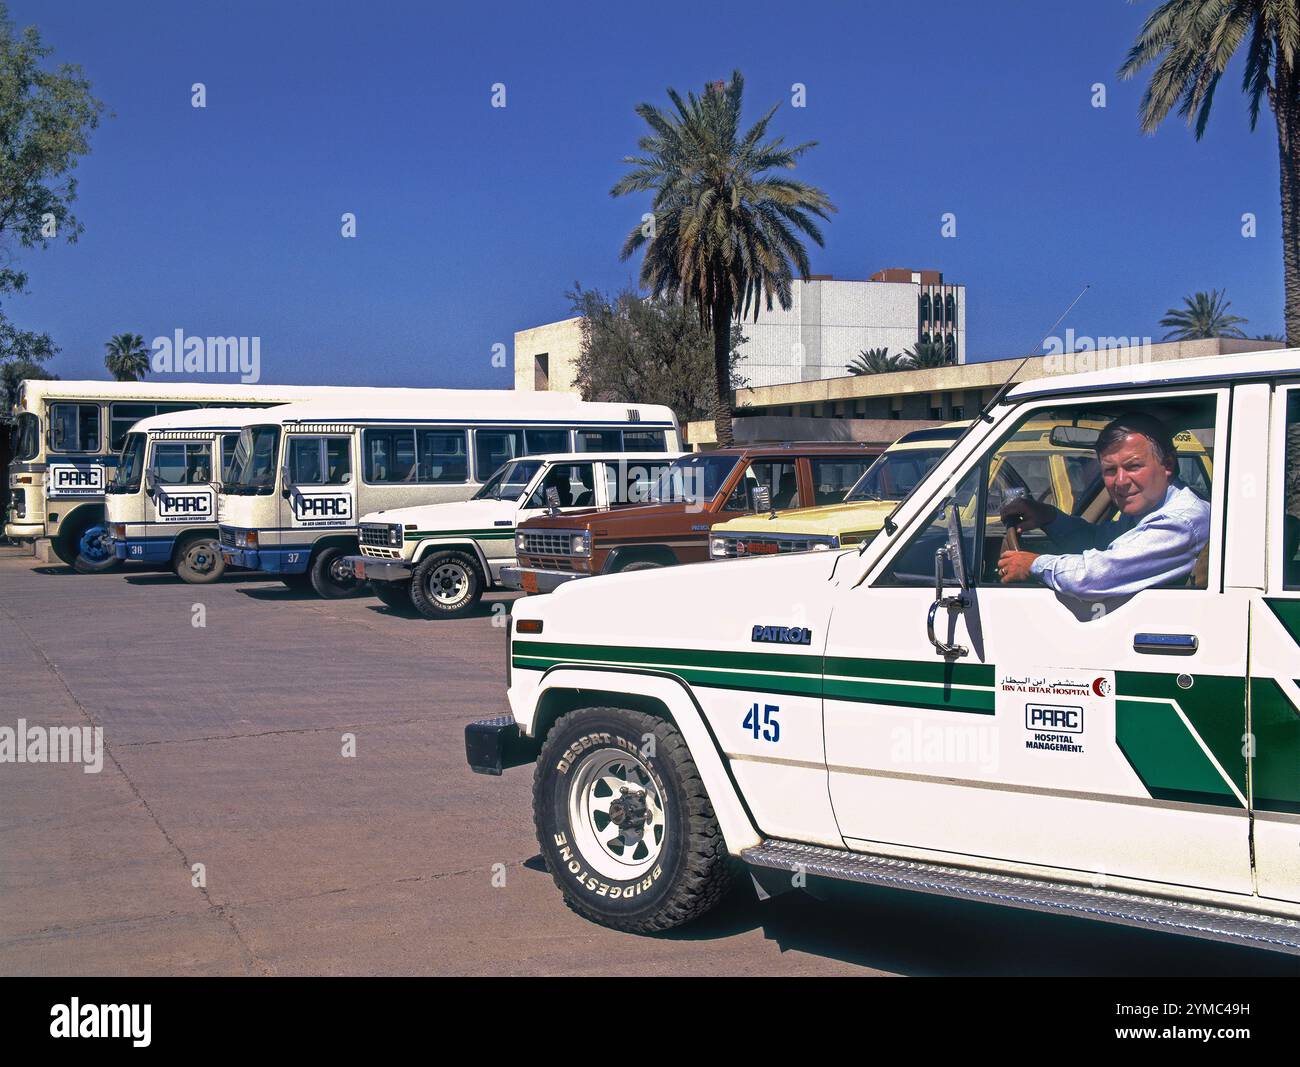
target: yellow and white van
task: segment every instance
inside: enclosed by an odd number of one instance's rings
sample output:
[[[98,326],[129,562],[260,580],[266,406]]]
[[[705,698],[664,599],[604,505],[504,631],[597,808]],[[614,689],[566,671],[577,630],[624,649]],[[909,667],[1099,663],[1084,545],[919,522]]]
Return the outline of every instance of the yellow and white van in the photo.
[[[680,430],[671,409],[661,406],[583,402],[572,394],[442,389],[438,390],[377,390],[374,396],[286,405],[250,420],[241,432],[229,478],[224,484],[218,501],[221,550],[225,563],[278,575],[291,587],[311,588],[324,597],[350,596],[367,591],[364,580],[356,578],[347,557],[358,555],[358,516],[389,509],[468,500],[506,462],[520,456],[577,451],[680,451]]]
[[[512,716],[467,727],[467,762],[485,774],[534,760],[534,820],[544,861],[571,908],[596,921],[638,933],[665,929],[699,916],[722,897],[738,859],[768,894],[833,878],[1111,922],[1300,954],[1300,349],[1151,364],[1036,380],[1002,391],[890,514],[876,537],[860,547],[600,577],[514,604],[508,695]],[[1176,556],[1139,524],[1128,548],[1150,543],[1149,574],[1117,595],[1059,593],[1038,579],[1005,580],[995,472],[1016,458],[1020,434],[1047,423],[1059,445],[1095,443],[1093,425],[1134,413],[1153,417],[1203,448],[1205,483],[1193,494],[1176,487],[1183,514],[1196,514]],[[1081,485],[1072,526],[1110,521],[1110,492]],[[1048,533],[1033,529],[1020,537],[1021,552],[1042,552]]]

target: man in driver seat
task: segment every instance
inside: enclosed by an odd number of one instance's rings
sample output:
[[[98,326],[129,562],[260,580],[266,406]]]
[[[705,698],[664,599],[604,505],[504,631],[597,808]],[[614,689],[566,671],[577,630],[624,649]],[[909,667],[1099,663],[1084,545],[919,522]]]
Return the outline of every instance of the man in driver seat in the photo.
[[[1094,524],[1027,497],[1009,501],[1002,507],[1001,518],[1008,528],[1042,529],[1058,555],[1008,549],[999,558],[998,572],[1004,584],[1036,579],[1056,591],[1085,601],[1129,595],[1147,588],[1188,578],[1209,538],[1210,506],[1176,477],[1177,456],[1171,434],[1158,418],[1134,413],[1113,420],[1102,431],[1095,446],[1105,487],[1119,513],[1118,519]]]

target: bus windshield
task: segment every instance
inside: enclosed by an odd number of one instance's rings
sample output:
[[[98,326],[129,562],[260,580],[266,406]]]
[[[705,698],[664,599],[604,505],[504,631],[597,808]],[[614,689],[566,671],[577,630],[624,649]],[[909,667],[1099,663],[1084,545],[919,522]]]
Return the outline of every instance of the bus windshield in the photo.
[[[122,448],[118,467],[112,482],[107,488],[108,493],[134,493],[140,488],[146,444],[146,434],[133,432],[128,434]]]
[[[279,426],[250,426],[241,431],[231,468],[231,480],[224,485],[225,491],[236,494],[263,494],[273,492],[276,476],[276,459],[278,452]]]
[[[946,448],[918,449],[899,449],[882,454],[865,472],[844,498],[844,502],[883,501],[901,501],[912,489],[936,465],[946,452]]]
[[[501,466],[470,499],[487,499],[515,501],[522,496],[527,486],[542,466],[542,460],[529,459],[513,461]]]
[[[678,459],[662,473],[655,483],[650,487],[649,500],[655,503],[681,503],[704,504],[711,502],[724,485],[738,461],[735,456],[723,456],[704,454],[696,454]]]

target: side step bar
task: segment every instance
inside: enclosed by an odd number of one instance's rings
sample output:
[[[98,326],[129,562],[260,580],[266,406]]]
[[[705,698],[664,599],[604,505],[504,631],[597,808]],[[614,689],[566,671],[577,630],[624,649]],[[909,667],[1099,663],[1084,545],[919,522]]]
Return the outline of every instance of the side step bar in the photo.
[[[741,858],[752,867],[768,871],[795,872],[856,883],[929,893],[948,897],[1097,920],[1291,954],[1300,955],[1300,921],[1251,912],[1194,904],[1165,898],[935,864],[770,839],[741,853]]]

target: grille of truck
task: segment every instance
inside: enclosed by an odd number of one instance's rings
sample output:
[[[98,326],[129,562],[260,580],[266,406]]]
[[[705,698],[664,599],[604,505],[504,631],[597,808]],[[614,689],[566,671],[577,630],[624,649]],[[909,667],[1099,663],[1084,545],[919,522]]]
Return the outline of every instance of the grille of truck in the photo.
[[[359,529],[359,540],[363,549],[372,547],[390,549],[389,530],[386,525],[362,524]]]
[[[759,536],[748,536],[732,537],[728,536],[723,539],[724,558],[729,558],[809,552],[817,545],[830,543],[827,538],[774,538]],[[744,552],[738,549],[742,543],[745,547]]]
[[[524,540],[522,553],[531,557],[542,556],[571,556],[572,532],[567,531],[563,532],[522,531]]]
[[[519,565],[523,567],[546,571],[575,572],[586,569],[578,566],[574,557],[534,556],[520,556]]]

